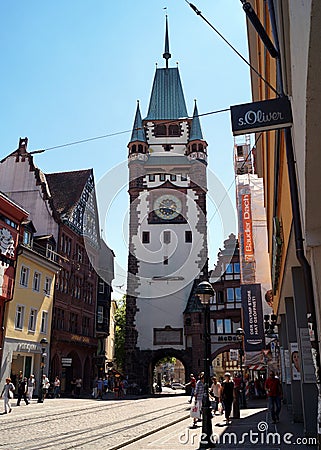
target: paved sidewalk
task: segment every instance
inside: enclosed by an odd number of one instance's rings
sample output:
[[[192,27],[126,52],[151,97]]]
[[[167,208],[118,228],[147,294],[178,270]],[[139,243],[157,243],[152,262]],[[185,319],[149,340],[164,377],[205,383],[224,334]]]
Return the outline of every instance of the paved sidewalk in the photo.
[[[308,446],[304,444],[308,442],[304,439],[303,424],[299,423],[292,423],[291,419],[287,410],[286,405],[282,406],[279,423],[273,424],[268,412],[266,400],[252,400],[246,409],[241,409],[241,415],[240,419],[232,419],[230,424],[226,425],[223,415],[217,415],[212,419],[213,437],[215,444],[215,448],[223,448],[232,450],[243,449],[280,450],[291,450],[294,446],[299,450],[312,450],[317,449],[316,443]],[[174,450],[193,450],[198,449],[202,430],[202,425],[200,421],[197,428],[191,428],[192,419],[189,418],[176,424],[171,427],[152,434],[143,439],[125,447],[124,450],[157,450],[161,449]]]

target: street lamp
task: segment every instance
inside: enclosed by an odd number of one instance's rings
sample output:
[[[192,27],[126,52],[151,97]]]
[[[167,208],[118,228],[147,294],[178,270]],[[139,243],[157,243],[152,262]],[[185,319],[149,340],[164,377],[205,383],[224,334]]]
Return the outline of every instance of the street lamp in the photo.
[[[210,368],[211,341],[210,338],[210,307],[209,303],[210,299],[215,294],[211,284],[207,281],[203,281],[196,287],[195,294],[199,297],[204,309],[204,394],[202,406],[202,413],[203,417],[202,422],[202,438],[200,444],[200,448],[212,448],[215,446],[212,442],[212,416],[210,407],[209,392]]]
[[[243,329],[239,327],[236,331],[236,336],[239,343],[239,353],[240,361],[241,381],[241,392],[242,404],[245,409],[247,407],[246,402],[245,390],[245,386],[243,374],[243,365],[244,347],[244,343],[243,339],[245,334]]]
[[[48,340],[46,338],[42,338],[40,342],[41,346],[41,363],[40,367],[41,367],[40,373],[40,377],[38,391],[38,403],[43,403],[43,393],[42,382],[43,376],[44,362],[46,355],[47,357],[46,350],[48,344]]]

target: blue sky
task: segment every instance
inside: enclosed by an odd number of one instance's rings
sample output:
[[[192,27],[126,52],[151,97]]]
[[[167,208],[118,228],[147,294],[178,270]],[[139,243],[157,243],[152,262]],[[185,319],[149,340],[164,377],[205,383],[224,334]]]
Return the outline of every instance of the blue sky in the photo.
[[[128,143],[133,123],[137,100],[140,100],[142,116],[146,116],[156,63],[163,68],[165,9],[168,15],[171,58],[170,67],[178,63],[189,115],[193,112],[194,99],[197,99],[200,114],[227,108],[232,105],[251,102],[249,68],[188,5],[185,0],[119,0],[115,2],[107,0],[57,0],[53,2],[34,0],[3,0],[0,4],[0,47],[2,64],[0,89],[1,131],[0,159],[17,148],[19,137],[29,137],[29,151],[52,147],[84,139],[118,133],[114,136],[48,151],[34,156],[35,163],[45,172],[52,172],[93,168],[96,182],[108,179],[115,167],[125,167]],[[208,143],[210,175],[220,181],[225,190],[229,189],[230,200],[214,187],[210,193],[209,210],[209,247],[210,269],[215,263],[218,250],[230,232],[236,232],[234,224],[215,210],[230,201],[234,204],[235,190],[233,185],[233,149],[234,141],[231,131],[229,112],[201,117],[201,122],[204,138]],[[247,58],[245,17],[240,0],[194,0],[193,2],[206,18]],[[124,285],[127,259],[127,221],[128,199],[126,178],[122,186],[114,195],[101,226],[109,246],[114,250],[117,260],[117,273],[115,285]],[[124,294],[124,288],[118,292],[115,287],[115,296]],[[99,202],[104,202],[100,195]]]

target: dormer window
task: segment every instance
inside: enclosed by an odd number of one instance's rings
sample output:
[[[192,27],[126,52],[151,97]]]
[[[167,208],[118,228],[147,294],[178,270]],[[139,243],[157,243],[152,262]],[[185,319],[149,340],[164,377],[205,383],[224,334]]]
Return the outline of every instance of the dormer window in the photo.
[[[30,247],[32,246],[32,234],[29,230],[25,230],[23,234],[23,244]]]
[[[169,125],[169,136],[180,136],[180,127],[176,124],[172,125]]]

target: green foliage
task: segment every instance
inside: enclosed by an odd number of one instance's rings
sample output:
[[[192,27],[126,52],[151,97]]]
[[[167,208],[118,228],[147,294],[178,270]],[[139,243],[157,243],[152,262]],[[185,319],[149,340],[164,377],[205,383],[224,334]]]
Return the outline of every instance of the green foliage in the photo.
[[[174,364],[176,363],[176,358],[174,357],[170,357],[168,356],[163,358],[157,362],[156,366],[159,366],[167,364],[167,363]]]
[[[122,371],[124,367],[125,355],[125,340],[126,318],[126,296],[124,295],[122,299],[116,301],[117,305],[117,309],[115,313],[115,359],[118,370]]]

